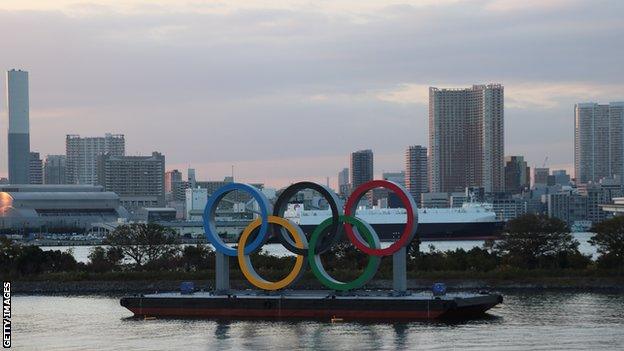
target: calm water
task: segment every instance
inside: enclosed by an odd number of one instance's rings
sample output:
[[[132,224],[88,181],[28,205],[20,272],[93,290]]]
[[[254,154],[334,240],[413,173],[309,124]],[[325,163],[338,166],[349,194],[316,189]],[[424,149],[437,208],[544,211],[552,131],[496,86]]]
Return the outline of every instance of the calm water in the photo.
[[[426,241],[421,243],[421,251],[429,251],[429,245],[433,245],[438,250],[444,251],[449,250],[453,250],[457,248],[462,248],[466,250],[476,247],[481,247],[485,241],[473,240],[468,240],[464,241]],[[58,250],[65,251],[71,248],[77,261],[82,262],[87,262],[89,253],[93,246],[50,246],[48,247],[42,247],[43,250]],[[593,234],[591,233],[574,233],[573,235],[580,244],[579,249],[581,253],[596,257],[596,248],[589,244],[588,241]],[[290,254],[281,244],[267,244],[263,248],[271,254],[278,256],[284,256]],[[390,245],[390,243],[382,243],[382,247],[386,247]]]
[[[553,292],[532,294],[505,294],[505,303],[492,310],[488,318],[455,324],[425,322],[402,324],[375,324],[279,321],[275,322],[187,320],[138,320],[130,318],[131,314],[119,305],[118,298],[101,297],[13,296],[13,345],[16,350],[172,350],[176,349],[187,350],[375,350],[416,349],[443,350],[462,349],[481,350],[485,349],[506,350],[622,350],[624,346],[624,295]]]

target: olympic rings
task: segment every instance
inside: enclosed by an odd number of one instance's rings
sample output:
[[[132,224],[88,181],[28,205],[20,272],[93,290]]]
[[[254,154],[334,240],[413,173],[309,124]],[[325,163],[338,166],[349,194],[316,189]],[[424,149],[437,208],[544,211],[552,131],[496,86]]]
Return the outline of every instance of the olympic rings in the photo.
[[[345,206],[345,216],[354,216],[357,208],[358,204],[367,191],[381,187],[395,192],[404,204],[407,215],[406,225],[403,233],[397,241],[385,249],[372,248],[363,243],[361,237],[357,231],[353,229],[351,225],[345,224],[345,230],[350,241],[360,250],[370,255],[377,256],[386,256],[391,255],[407,245],[411,242],[416,232],[418,219],[417,218],[417,208],[414,201],[405,188],[398,184],[387,180],[374,180],[363,184],[354,190],[350,197],[349,197]]]
[[[268,238],[268,218],[271,211],[270,203],[264,194],[256,188],[250,185],[241,183],[230,183],[218,189],[209,197],[203,213],[205,235],[210,243],[211,242],[217,251],[232,257],[237,255],[237,250],[226,245],[217,233],[216,224],[216,211],[218,203],[228,194],[237,190],[249,193],[258,203],[260,210],[262,220],[259,233],[255,239],[249,246],[245,248],[245,254],[249,254],[255,251],[265,243]]]
[[[320,282],[329,288],[341,291],[356,289],[367,283],[374,275],[377,271],[381,261],[381,257],[373,255],[369,256],[369,261],[361,276],[350,282],[341,282],[331,277],[325,270],[321,261],[320,254],[315,252],[315,246],[321,234],[332,223],[333,219],[329,218],[317,226],[311,237],[309,247],[308,262],[314,274]],[[345,216],[340,216],[339,221],[355,225],[364,235],[369,245],[374,248],[379,249],[380,245],[379,238],[371,226],[355,217]]]
[[[239,183],[230,183],[217,190],[209,197],[204,212],[204,229],[207,240],[212,243],[216,251],[227,256],[236,256],[242,272],[252,285],[265,290],[279,290],[287,287],[297,280],[305,271],[305,266],[309,264],[313,273],[322,284],[331,289],[342,291],[356,289],[367,283],[376,274],[381,261],[381,257],[391,255],[408,245],[415,235],[418,220],[415,202],[404,187],[398,184],[384,180],[374,180],[357,187],[348,199],[343,212],[340,200],[332,190],[324,186],[310,182],[295,183],[284,190],[278,198],[274,210],[263,193],[251,185]],[[356,217],[355,213],[359,202],[368,191],[380,187],[385,188],[396,193],[405,206],[407,217],[405,228],[399,240],[382,250],[379,237],[371,225]],[[247,192],[257,201],[261,215],[249,224],[240,236],[237,249],[227,246],[219,236],[216,227],[217,204],[228,194],[237,190]],[[361,275],[353,281],[347,282],[338,281],[329,275],[323,266],[320,255],[330,250],[332,245],[341,238],[343,226],[348,238],[356,248],[370,256],[368,263]],[[294,268],[285,278],[276,282],[270,282],[259,276],[253,267],[249,255],[260,249],[269,238],[269,223],[282,228],[274,228],[271,233],[277,237],[286,249],[297,255]],[[331,217],[324,220],[316,227],[310,236],[309,243],[300,226],[282,217],[292,196],[304,189],[310,189],[319,192],[328,202],[331,209]],[[258,234],[248,246],[248,241],[259,227]]]
[[[318,252],[323,253],[331,249],[331,246],[342,237],[342,229],[339,223],[339,218],[343,213],[341,201],[335,193],[326,186],[311,182],[298,182],[284,189],[276,201],[274,206],[273,215],[278,217],[282,217],[292,196],[303,190],[308,189],[317,191],[329,204],[332,214],[332,222],[329,228],[329,235],[323,238],[327,240],[322,240]],[[306,255],[308,251],[296,247],[285,230],[285,227],[278,230],[274,230],[274,235],[278,237],[282,245],[290,252],[300,255]]]
[[[261,223],[261,219],[256,219],[247,226],[241,235],[237,251],[238,253],[238,262],[243,274],[251,284],[259,288],[267,290],[279,290],[289,285],[300,278],[304,271],[305,259],[303,255],[298,255],[296,259],[294,268],[286,277],[279,281],[275,282],[268,281],[259,276],[253,267],[249,256],[244,253],[244,247],[250,235]],[[285,229],[294,239],[296,247],[304,250],[308,248],[307,240],[299,226],[286,219],[274,216],[269,216],[268,223],[277,224]]]

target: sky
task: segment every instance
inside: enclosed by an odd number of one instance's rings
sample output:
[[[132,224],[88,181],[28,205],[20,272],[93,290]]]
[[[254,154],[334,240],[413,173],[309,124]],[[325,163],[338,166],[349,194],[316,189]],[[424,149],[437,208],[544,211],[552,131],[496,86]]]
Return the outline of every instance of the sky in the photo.
[[[524,155],[531,166],[546,166],[573,169],[573,109],[576,102],[624,101],[624,1],[529,0],[311,1],[269,1],[99,0],[1,0],[0,5],[0,71],[17,68],[29,71],[31,150],[47,154],[64,154],[66,134],[98,136],[108,132],[125,134],[127,155],[147,154],[158,150],[166,155],[167,169],[196,167],[199,179],[218,180],[234,171],[237,181],[263,182],[276,188],[300,180],[336,183],[338,170],[348,166],[351,151],[371,148],[374,152],[376,174],[404,169],[404,149],[409,145],[428,145],[428,87],[468,87],[473,84],[500,83],[505,87],[505,155]],[[7,173],[6,139],[0,137],[0,176]],[[1,131],[7,128],[4,81],[0,88]]]

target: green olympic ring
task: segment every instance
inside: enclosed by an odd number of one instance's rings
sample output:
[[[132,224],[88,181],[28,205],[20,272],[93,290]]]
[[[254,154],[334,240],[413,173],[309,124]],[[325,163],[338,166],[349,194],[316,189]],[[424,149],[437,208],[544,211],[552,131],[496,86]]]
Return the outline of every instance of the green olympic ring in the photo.
[[[349,282],[342,282],[335,279],[328,274],[324,268],[319,254],[315,252],[318,240],[325,231],[326,228],[333,224],[334,218],[330,217],[317,226],[311,236],[308,247],[308,262],[313,273],[322,284],[331,289],[341,291],[345,291],[359,288],[372,279],[379,267],[381,260],[380,256],[369,256],[368,263],[363,272],[358,278]],[[373,229],[368,223],[364,222],[357,218],[352,216],[341,215],[338,222],[355,225],[359,233],[363,235],[370,248],[380,249],[381,245],[378,237]]]

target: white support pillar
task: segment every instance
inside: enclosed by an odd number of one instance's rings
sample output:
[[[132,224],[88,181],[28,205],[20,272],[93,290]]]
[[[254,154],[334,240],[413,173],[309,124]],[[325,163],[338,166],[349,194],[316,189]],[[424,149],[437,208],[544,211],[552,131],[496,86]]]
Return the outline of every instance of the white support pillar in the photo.
[[[400,248],[400,250],[393,254],[393,287],[394,293],[404,294],[407,290],[406,265],[406,247]]]
[[[217,252],[215,254],[216,258],[215,273],[216,282],[215,287],[215,294],[226,294],[230,291],[229,272],[229,257],[223,253]]]

